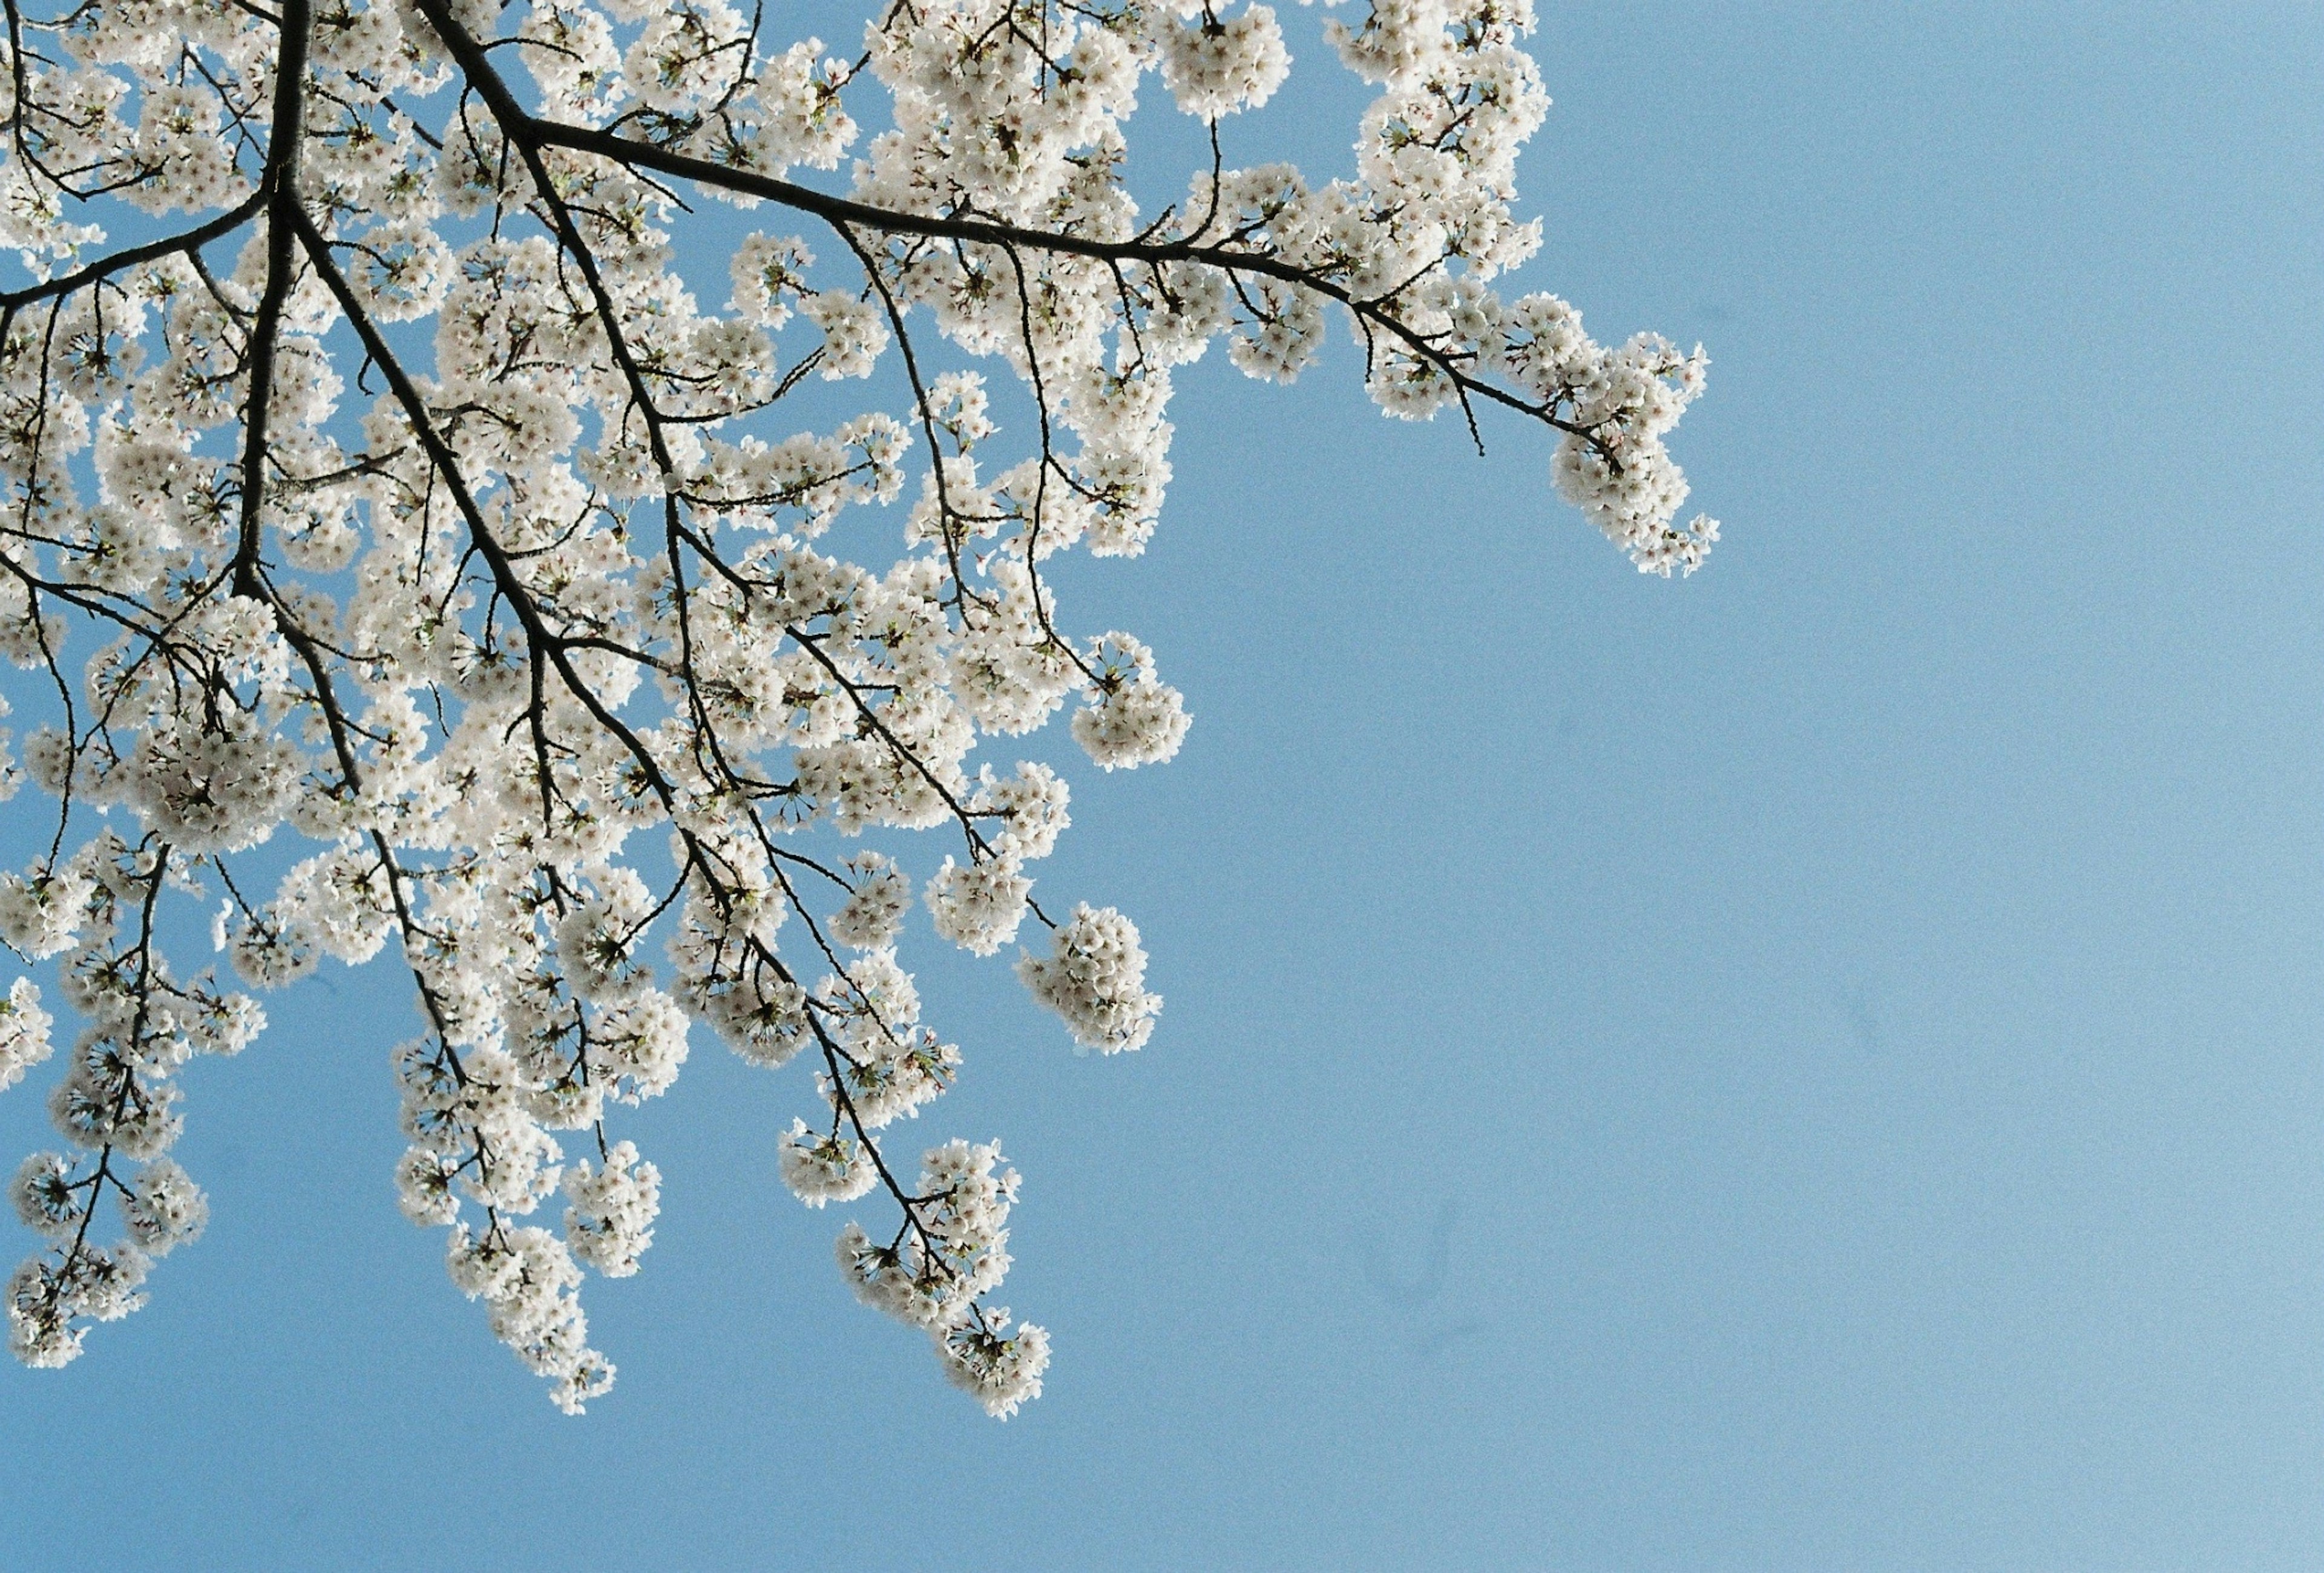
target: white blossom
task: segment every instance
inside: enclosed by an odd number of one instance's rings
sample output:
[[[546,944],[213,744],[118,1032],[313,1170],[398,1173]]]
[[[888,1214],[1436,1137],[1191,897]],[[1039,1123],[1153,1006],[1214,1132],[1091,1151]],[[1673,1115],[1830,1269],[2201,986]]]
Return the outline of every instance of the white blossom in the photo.
[[[878,949],[892,944],[910,902],[910,882],[891,861],[878,854],[862,853],[848,861],[859,877],[852,892],[829,920],[830,932],[842,944],[857,949]]]
[[[602,1170],[583,1161],[565,1174],[564,1189],[571,1202],[563,1220],[575,1256],[609,1276],[629,1276],[638,1270],[640,1256],[652,1241],[652,1224],[659,1207],[659,1172],[654,1164],[641,1161],[634,1143],[623,1140],[607,1152]]]
[[[784,1184],[806,1205],[818,1208],[832,1201],[851,1201],[867,1193],[878,1181],[877,1169],[865,1144],[852,1136],[835,1132],[816,1134],[800,1120],[795,1119],[778,1144],[779,1165]]]
[[[1127,634],[1113,632],[1096,643],[1099,672],[1087,689],[1085,706],[1073,717],[1073,734],[1093,760],[1109,771],[1167,761],[1176,754],[1191,723],[1177,690],[1157,680],[1150,649]]]
[[[1108,1054],[1142,1048],[1151,1035],[1163,1000],[1142,987],[1147,959],[1136,925],[1114,908],[1093,909],[1084,903],[1077,904],[1070,921],[1055,930],[1051,957],[1023,956],[1017,973],[1038,999],[1064,1018],[1078,1046]]]
[[[1009,1267],[1007,1221],[1020,1183],[1016,1170],[1002,1168],[999,1144],[973,1144],[955,1140],[925,1153],[909,1224],[896,1245],[880,1245],[853,1221],[842,1231],[835,1248],[849,1285],[866,1304],[936,1333],[979,1316],[977,1300],[1001,1283]]]
[[[1038,1325],[1022,1324],[1009,1331],[1009,1313],[1004,1307],[987,1309],[982,1325],[956,1325],[939,1328],[935,1336],[948,1379],[978,1400],[991,1416],[1004,1420],[1013,1416],[1023,1403],[1039,1397],[1050,1355],[1047,1331]]]
[[[177,1245],[198,1238],[208,1218],[208,1198],[181,1167],[167,1157],[158,1157],[143,1165],[131,1182],[121,1209],[132,1236],[145,1253],[156,1258],[166,1254]]]
[[[0,1092],[22,1078],[28,1069],[48,1059],[53,1049],[49,1034],[52,1018],[40,1008],[40,990],[28,980],[20,977],[11,984],[5,1000],[0,1000]]]
[[[1032,882],[1021,874],[1016,857],[997,856],[958,865],[949,856],[927,888],[926,899],[938,934],[976,955],[988,957],[1014,938],[1027,912]]]
[[[34,1153],[25,1159],[12,1180],[9,1191],[11,1202],[21,1221],[42,1235],[56,1238],[70,1234],[78,1225],[85,1210],[80,1200],[82,1183],[75,1179],[73,1162],[62,1154],[43,1152]]]
[[[1254,4],[1223,21],[1206,14],[1197,23],[1163,27],[1161,73],[1183,113],[1208,119],[1263,105],[1285,79],[1290,63],[1272,8]]]

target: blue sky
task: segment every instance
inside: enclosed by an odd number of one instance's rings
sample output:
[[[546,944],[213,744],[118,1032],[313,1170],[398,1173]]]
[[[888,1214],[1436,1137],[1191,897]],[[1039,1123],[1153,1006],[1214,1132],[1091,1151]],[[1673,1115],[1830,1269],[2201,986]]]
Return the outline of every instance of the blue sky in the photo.
[[[1168,1009],[1143,1054],[1083,1061],[1001,970],[915,940],[933,1013],[967,1050],[968,1074],[913,1135],[1001,1136],[1025,1179],[1008,1300],[1057,1339],[1047,1397],[1003,1427],[943,1386],[918,1337],[850,1302],[827,1252],[837,1217],[798,1208],[772,1175],[773,1133],[808,1096],[702,1042],[676,1089],[630,1127],[665,1173],[663,1221],[640,1278],[590,1286],[592,1327],[622,1378],[585,1420],[562,1419],[444,1280],[439,1240],[395,1215],[389,1050],[410,1005],[389,972],[341,973],[268,1002],[275,1028],[241,1060],[189,1073],[184,1160],[214,1195],[210,1234],[156,1274],[153,1302],[62,1374],[0,1368],[0,1567],[281,1568],[2295,1568],[2324,1563],[2324,28],[2309,7],[1554,5],[1536,42],[1555,106],[1524,168],[1549,239],[1531,278],[1576,301],[1600,338],[1649,327],[1711,348],[1712,384],[1674,444],[1727,539],[1692,581],[1644,580],[1550,493],[1544,446],[1508,424],[1480,461],[1453,426],[1401,427],[1370,412],[1344,342],[1292,390],[1246,384],[1214,356],[1185,381],[1171,510],[1146,560],[1076,575],[1069,619],[1147,637],[1197,717],[1183,756],[1164,770],[1075,777],[1074,824],[1042,891],[1120,903],[1142,923]],[[1296,13],[1293,88],[1240,137],[1333,168],[1361,102]],[[36,1086],[0,1098],[0,1151],[45,1143]]]

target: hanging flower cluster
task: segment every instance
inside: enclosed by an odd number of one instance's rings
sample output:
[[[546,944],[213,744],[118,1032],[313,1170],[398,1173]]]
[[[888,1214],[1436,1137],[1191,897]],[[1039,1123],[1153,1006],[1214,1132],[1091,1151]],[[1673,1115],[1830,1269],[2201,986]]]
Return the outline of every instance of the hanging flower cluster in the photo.
[[[215,944],[258,990],[392,949],[413,979],[422,1030],[392,1053],[409,1146],[393,1176],[404,1212],[447,1233],[450,1277],[568,1411],[613,1382],[581,1308],[584,1273],[632,1274],[652,1243],[661,1176],[611,1124],[674,1084],[697,1022],[754,1066],[808,1060],[770,1167],[809,1207],[885,1201],[838,1235],[840,1270],[861,1299],[926,1334],[949,1378],[1001,1417],[1041,1391],[1049,1338],[995,1304],[1019,1180],[996,1145],[945,1141],[908,1166],[887,1138],[954,1085],[964,1055],[928,1022],[897,946],[912,911],[975,956],[1018,948],[1017,974],[1084,1050],[1138,1050],[1161,1012],[1136,924],[1111,906],[1044,910],[1033,872],[1069,823],[1067,783],[1050,764],[976,757],[1070,709],[1071,737],[1107,772],[1168,761],[1189,713],[1137,637],[1068,630],[1051,578],[1057,553],[1136,557],[1151,539],[1169,482],[1173,375],[1215,341],[1251,376],[1292,380],[1341,319],[1380,408],[1404,419],[1499,411],[1554,433],[1554,486],[1647,572],[1692,572],[1717,528],[1676,520],[1687,489],[1663,439],[1702,384],[1704,360],[1650,336],[1603,347],[1563,301],[1496,287],[1541,241],[1513,212],[1515,159],[1548,106],[1528,56],[1529,0],[1379,0],[1329,43],[1379,93],[1360,122],[1352,176],[1317,183],[1285,163],[1229,167],[1222,141],[1280,88],[1290,54],[1273,10],[1202,0],[912,0],[882,9],[853,53],[772,42],[730,0],[89,0],[44,17],[11,5],[0,237],[23,271],[0,295],[0,645],[41,713],[0,786],[28,781],[58,806],[48,849],[0,883],[0,940],[51,970],[73,1024],[49,1107],[66,1148],[26,1160],[9,1196],[41,1243],[5,1292],[11,1348],[33,1365],[69,1362],[90,1326],[136,1308],[153,1260],[200,1233],[209,1203],[171,1157],[185,1063],[241,1050],[263,1025],[252,997],[164,958],[169,902],[216,903]],[[1147,212],[1129,194],[1127,125],[1148,72],[1211,143],[1181,201]],[[29,978],[0,998],[0,1090],[52,1055],[56,1022]],[[749,214],[723,269],[687,265],[706,199]],[[870,409],[816,421],[828,384],[877,377]],[[931,867],[900,831],[936,831],[949,851]]]

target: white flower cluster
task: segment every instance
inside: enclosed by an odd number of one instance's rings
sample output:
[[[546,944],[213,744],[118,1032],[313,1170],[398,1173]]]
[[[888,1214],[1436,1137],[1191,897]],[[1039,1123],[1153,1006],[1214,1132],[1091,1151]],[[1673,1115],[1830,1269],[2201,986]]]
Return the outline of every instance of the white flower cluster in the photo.
[[[635,1144],[625,1140],[611,1147],[600,1171],[585,1161],[565,1174],[564,1189],[571,1202],[563,1219],[575,1254],[609,1277],[629,1276],[638,1270],[640,1257],[651,1242],[652,1226],[659,1208],[659,1172],[654,1164],[640,1161]]]
[[[1516,155],[1546,113],[1523,0],[1378,0],[1330,43],[1372,88],[1352,177],[1314,185],[1288,164],[1204,162],[1179,204],[1147,214],[1125,185],[1130,118],[1150,72],[1183,113],[1252,135],[1291,59],[1273,10],[1204,0],[931,0],[880,13],[856,52],[768,42],[757,12],[727,0],[94,1],[10,12],[11,142],[0,149],[0,241],[24,270],[0,288],[0,650],[41,711],[15,761],[0,736],[0,796],[28,780],[57,805],[53,851],[0,882],[0,941],[48,967],[78,1032],[50,1107],[72,1152],[35,1155],[11,1195],[43,1246],[10,1281],[12,1346],[39,1365],[69,1360],[89,1324],[134,1309],[151,1261],[201,1230],[208,1202],[173,1161],[180,1064],[246,1043],[262,1021],[249,998],[171,971],[160,943],[175,902],[214,908],[213,943],[257,987],[392,953],[412,976],[421,1027],[392,1057],[408,1147],[393,1175],[403,1212],[449,1233],[450,1275],[569,1411],[611,1383],[578,1299],[585,1272],[634,1273],[654,1235],[660,1173],[607,1124],[674,1086],[697,1022],[755,1066],[807,1059],[823,1107],[775,1135],[776,1172],[809,1206],[884,1198],[895,1233],[847,1226],[841,1263],[864,1298],[929,1331],[946,1374],[1000,1416],[1040,1392],[1048,1339],[994,1304],[1017,1181],[993,1145],[938,1144],[908,1188],[880,1144],[963,1073],[900,959],[915,922],[980,957],[1027,941],[1017,974],[1085,1050],[1141,1048],[1159,1013],[1136,925],[1111,906],[1045,911],[1031,872],[1070,825],[1068,783],[1049,762],[996,768],[979,746],[1034,733],[1071,705],[1071,737],[1106,773],[1169,761],[1188,736],[1188,707],[1139,638],[1069,625],[1056,588],[1060,554],[1133,558],[1152,540],[1171,479],[1173,376],[1218,341],[1250,375],[1293,379],[1344,317],[1380,407],[1403,418],[1499,411],[1555,435],[1555,486],[1648,572],[1692,572],[1717,527],[1674,523],[1687,487],[1664,445],[1705,364],[1648,335],[1606,349],[1554,296],[1496,291],[1541,238],[1514,210]],[[43,991],[23,978],[0,1002],[0,1090],[52,1053]],[[682,232],[696,194],[762,212],[761,229],[718,256]],[[146,214],[134,244],[64,218],[109,193]],[[859,412],[792,416],[801,389],[862,382]],[[793,181],[853,159],[845,195]]]
[[[1263,105],[1285,79],[1290,63],[1273,10],[1255,4],[1222,21],[1206,4],[1157,8],[1162,76],[1181,112],[1209,120]],[[1185,20],[1176,23],[1166,19],[1174,9]]]
[[[807,1205],[819,1208],[833,1201],[853,1200],[868,1193],[880,1177],[868,1143],[835,1132],[818,1135],[796,1118],[778,1146],[781,1180]]]
[[[182,1128],[173,1073],[197,1054],[235,1055],[263,1029],[263,1016],[247,996],[219,991],[208,976],[183,981],[171,975],[154,940],[153,911],[161,888],[174,874],[170,860],[100,833],[61,871],[38,870],[22,887],[70,896],[55,917],[21,910],[11,935],[33,934],[68,950],[60,976],[66,1000],[86,1023],[48,1103],[51,1123],[76,1153],[37,1152],[20,1168],[9,1189],[15,1211],[45,1244],[16,1269],[9,1282],[7,1304],[11,1350],[32,1366],[61,1366],[78,1355],[88,1322],[117,1319],[143,1303],[140,1289],[152,1261],[199,1235],[208,1218],[207,1198],[183,1168],[166,1155]],[[0,1088],[48,1052],[49,1019],[32,984],[19,979],[0,1008]],[[113,1198],[126,1236],[103,1248],[88,1238],[107,1195]]]
[[[54,1050],[49,1033],[53,1020],[40,1006],[40,990],[27,979],[18,978],[11,984],[5,1001],[0,1001],[0,1091],[21,1080],[29,1069],[45,1060]]]
[[[160,1257],[179,1245],[197,1239],[208,1223],[208,1199],[177,1162],[162,1156],[144,1164],[125,1191],[121,1209],[132,1239],[150,1255]]]
[[[1656,335],[1640,335],[1610,352],[1583,334],[1579,312],[1554,295],[1535,295],[1516,301],[1504,324],[1508,342],[1502,357],[1513,378],[1544,402],[1570,410],[1580,429],[1565,434],[1555,453],[1554,470],[1558,488],[1631,556],[1642,572],[1692,574],[1718,536],[1717,522],[1700,516],[1683,528],[1671,523],[1689,493],[1686,481],[1661,441],[1703,384],[1706,361],[1700,349],[1686,356]]]
[[[1001,1419],[1010,1418],[1023,1402],[1040,1397],[1043,1374],[1050,1360],[1047,1330],[1038,1325],[1021,1324],[1010,1332],[1008,1309],[991,1306],[976,1320],[945,1327],[936,1335],[948,1379],[977,1399],[990,1415]]]
[[[1038,998],[1063,1016],[1080,1049],[1096,1049],[1106,1055],[1142,1048],[1150,1036],[1164,1002],[1143,986],[1147,959],[1136,925],[1114,908],[1095,909],[1080,902],[1067,923],[1055,930],[1051,957],[1023,956],[1016,970]]]
[[[1167,761],[1176,755],[1191,722],[1177,691],[1156,680],[1150,650],[1129,635],[1112,632],[1099,643],[1102,669],[1093,677],[1086,705],[1075,714],[1071,726],[1074,736],[1096,763],[1108,771]]]
[[[567,1413],[581,1413],[587,1401],[611,1388],[615,1368],[586,1343],[586,1321],[576,1295],[583,1278],[564,1240],[540,1227],[493,1228],[478,1239],[462,1224],[453,1231],[447,1263],[455,1284],[469,1298],[485,1301],[494,1336],[512,1347],[530,1369],[551,1381],[551,1400]]]
[[[890,859],[876,853],[860,853],[848,861],[859,877],[847,898],[831,916],[828,924],[831,934],[841,944],[858,949],[878,949],[892,945],[910,904],[910,882]]]
[[[926,897],[937,933],[975,955],[991,956],[1014,938],[1027,913],[1033,882],[1022,874],[1018,858],[996,856],[960,866],[949,856],[928,886]]]
[[[956,1140],[925,1153],[921,1177],[902,1228],[883,1246],[851,1221],[836,1244],[840,1263],[856,1293],[864,1302],[930,1332],[952,1380],[978,1397],[990,1413],[1004,1419],[1038,1393],[1048,1356],[1046,1332],[1029,1324],[1005,1337],[1009,1311],[980,1305],[978,1298],[1000,1285],[1009,1267],[1006,1222],[1020,1182],[1016,1170],[1001,1169],[999,1143],[976,1145]]]

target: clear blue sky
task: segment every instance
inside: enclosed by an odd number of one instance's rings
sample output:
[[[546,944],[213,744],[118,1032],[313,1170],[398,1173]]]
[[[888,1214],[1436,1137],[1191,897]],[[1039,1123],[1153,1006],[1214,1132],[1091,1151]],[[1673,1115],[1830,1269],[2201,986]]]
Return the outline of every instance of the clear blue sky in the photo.
[[[153,1302],[62,1374],[0,1367],[0,1568],[159,1568],[1815,1569],[2298,1568],[2324,1566],[2324,25],[2312,7],[1588,5],[1548,4],[1536,49],[1557,106],[1524,166],[1550,239],[1533,276],[1577,302],[1601,338],[1647,326],[1711,347],[1713,382],[1674,446],[1728,539],[1692,582],[1644,581],[1548,492],[1546,451],[1510,426],[1479,461],[1455,429],[1393,426],[1369,413],[1343,344],[1293,391],[1247,384],[1214,359],[1186,380],[1171,511],[1147,560],[1078,578],[1068,614],[1148,637],[1197,716],[1185,754],[1166,770],[1076,778],[1075,827],[1042,888],[1121,904],[1142,922],[1168,1011],[1144,1054],[1081,1061],[1002,971],[917,943],[934,1012],[971,1056],[963,1087],[912,1134],[1001,1136],[1026,1178],[1008,1300],[1057,1339],[1047,1397],[1003,1427],[943,1386],[916,1337],[850,1302],[827,1252],[836,1218],[791,1203],[772,1175],[772,1133],[807,1096],[703,1043],[675,1091],[631,1126],[665,1173],[665,1217],[641,1278],[590,1286],[593,1327],[622,1378],[585,1420],[564,1420],[445,1281],[439,1238],[395,1215],[389,1047],[410,1006],[392,973],[345,974],[269,1002],[276,1029],[242,1060],[190,1073],[183,1159],[214,1193],[210,1234],[156,1274]],[[1328,167],[1360,102],[1296,12],[1293,89],[1261,122]],[[0,1101],[0,1152],[42,1145],[42,1076]]]

